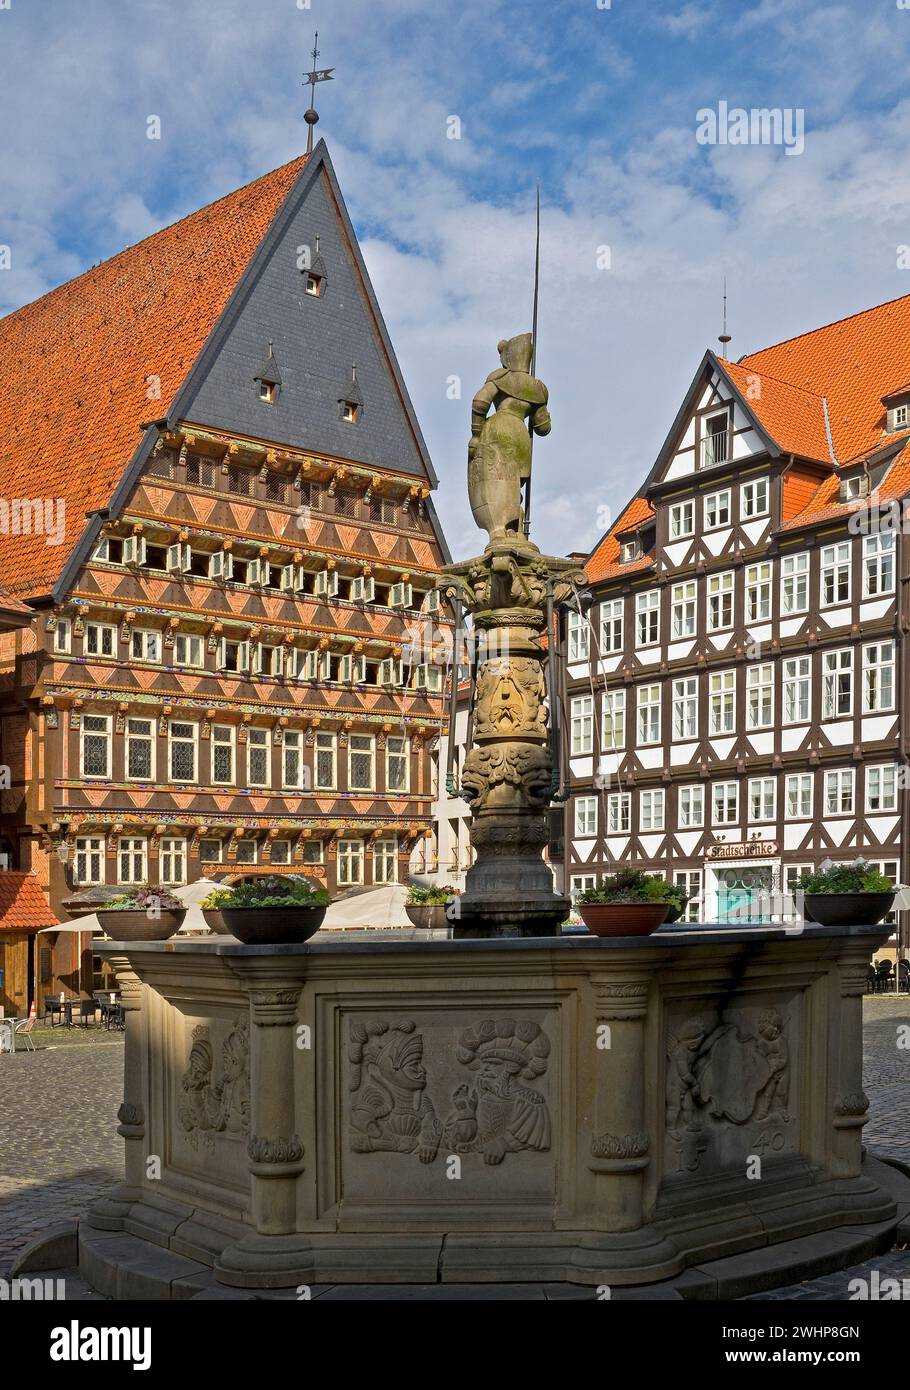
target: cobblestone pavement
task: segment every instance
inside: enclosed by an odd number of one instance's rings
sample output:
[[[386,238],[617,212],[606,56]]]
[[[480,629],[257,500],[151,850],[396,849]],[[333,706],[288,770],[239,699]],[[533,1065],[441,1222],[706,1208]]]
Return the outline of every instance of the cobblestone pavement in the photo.
[[[32,1052],[24,1051],[0,1056],[0,1277],[4,1274],[16,1253],[39,1229],[82,1213],[97,1194],[122,1178],[123,1142],[116,1132],[116,1114],[122,1091],[123,1047],[113,1043],[104,1046],[74,1045]]]
[[[2,1055],[0,1065],[0,1277],[5,1273],[15,1254],[38,1230],[59,1220],[78,1216],[96,1195],[122,1177],[122,1141],[116,1133],[116,1113],[121,1095],[123,1056],[121,1045],[72,1047]],[[864,1086],[870,1100],[869,1121],[863,1133],[869,1150],[910,1162],[910,1034],[900,1034],[901,1024],[910,1027],[910,996],[868,996],[864,1002]],[[864,1277],[876,1268],[881,1276],[910,1277],[910,1253],[894,1252],[852,1269],[755,1297],[781,1299],[843,1299],[851,1278]]]

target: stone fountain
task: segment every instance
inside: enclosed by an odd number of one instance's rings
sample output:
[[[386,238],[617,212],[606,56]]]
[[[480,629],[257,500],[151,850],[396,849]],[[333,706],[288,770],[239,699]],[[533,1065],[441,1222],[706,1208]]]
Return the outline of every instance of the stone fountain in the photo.
[[[586,576],[574,561],[543,555],[528,537],[523,499],[530,486],[533,436],[551,432],[547,387],[532,375],[533,335],[524,334],[499,342],[501,367],[491,373],[472,403],[472,438],[468,450],[468,491],[474,518],[490,537],[482,555],[446,568],[451,590],[472,617],[478,645],[471,746],[464,764],[461,790],[472,806],[471,838],[476,860],[466,875],[466,891],[457,904],[454,937],[551,936],[569,914],[570,901],[554,891],[552,876],[541,855],[548,838],[547,812],[556,790],[558,749],[549,720],[544,673],[547,655],[543,634],[553,630],[553,610]]]

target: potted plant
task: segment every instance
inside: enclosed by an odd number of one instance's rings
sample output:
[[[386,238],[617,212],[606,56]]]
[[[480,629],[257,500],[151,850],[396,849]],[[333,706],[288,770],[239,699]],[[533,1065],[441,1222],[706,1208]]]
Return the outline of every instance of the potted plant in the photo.
[[[804,912],[806,919],[827,926],[854,925],[872,925],[881,921],[893,906],[895,890],[890,881],[873,865],[860,858],[849,864],[823,866],[817,871],[803,874],[797,882],[796,891],[804,893]]]
[[[224,930],[246,944],[275,944],[306,941],[317,932],[323,921],[330,899],[325,889],[299,875],[248,877],[232,888],[215,890],[200,904],[207,921],[211,926],[207,913],[212,912],[219,914]]]
[[[657,875],[650,875],[639,869],[629,868],[608,876],[598,885],[580,892],[575,901],[585,926],[596,936],[630,936],[651,934],[665,921],[669,906],[680,904],[672,895],[679,892]]]
[[[147,885],[111,899],[96,914],[99,922],[106,934],[114,940],[133,941],[153,941],[166,939],[178,931],[186,915],[185,905],[165,887],[153,888]]]
[[[679,921],[689,901],[689,894],[680,886],[661,878],[665,894],[665,899],[667,903],[667,912],[664,922],[664,926]]]
[[[448,903],[458,896],[457,890],[450,885],[424,887],[412,884],[409,888],[405,906],[406,914],[415,926],[422,929],[442,929],[448,925],[446,910]]]

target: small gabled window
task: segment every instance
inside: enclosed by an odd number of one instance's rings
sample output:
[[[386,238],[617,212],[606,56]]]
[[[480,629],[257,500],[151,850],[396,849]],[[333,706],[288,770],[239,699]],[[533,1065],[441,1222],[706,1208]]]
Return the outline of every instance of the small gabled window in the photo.
[[[840,502],[845,503],[868,496],[869,492],[869,475],[864,473],[841,479],[840,487]]]
[[[342,404],[342,419],[347,422],[356,423],[359,418],[360,408],[358,403],[350,401],[344,401]]]
[[[305,293],[313,297],[320,297],[322,293],[323,277],[313,271],[306,271],[304,282]]]
[[[620,543],[620,562],[624,564],[640,559],[642,554],[640,538],[636,537]]]
[[[259,383],[259,399],[264,402],[269,403],[274,403],[277,395],[277,387],[275,383],[262,380]]]

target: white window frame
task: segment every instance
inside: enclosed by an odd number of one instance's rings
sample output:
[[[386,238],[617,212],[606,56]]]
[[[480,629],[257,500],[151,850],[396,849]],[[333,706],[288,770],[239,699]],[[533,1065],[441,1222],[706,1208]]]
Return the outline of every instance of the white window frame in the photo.
[[[598,798],[594,796],[575,797],[574,806],[574,832],[575,838],[591,838],[596,836],[598,831]]]
[[[784,819],[788,821],[811,820],[814,812],[814,785],[815,779],[813,773],[794,773],[786,775],[785,786]]]
[[[807,723],[812,719],[812,656],[802,655],[784,659],[783,666],[782,707],[781,715],[783,724],[792,725]],[[805,714],[799,712],[805,691]],[[789,699],[795,690],[798,696],[796,700]]]
[[[302,730],[284,730],[281,751],[281,784],[283,788],[297,791],[307,789],[307,779],[304,758],[304,735]],[[288,777],[288,760],[289,754],[295,754],[297,762],[297,777]]]
[[[704,828],[705,809],[704,786],[700,783],[680,785],[678,795],[678,822],[680,828]]]
[[[776,823],[777,815],[777,778],[773,776],[749,778],[747,792],[748,824],[763,824]]]
[[[637,687],[636,693],[637,729],[637,745],[642,746],[653,746],[661,743],[661,684],[650,682]]]
[[[709,736],[722,736],[736,732],[736,713],[737,685],[735,668],[709,673]]]
[[[187,840],[181,837],[163,837],[159,842],[158,848],[159,860],[159,880],[162,886],[181,886],[187,883]]]
[[[809,552],[801,552],[797,554],[789,554],[781,557],[781,615],[802,614],[808,612],[809,594],[809,569],[810,557]]]
[[[356,734],[350,734],[348,738],[348,790],[352,792],[374,792],[376,788],[376,740],[374,735]],[[370,775],[369,784],[365,786],[359,782],[355,787],[353,781],[352,770],[355,753],[359,756],[368,754],[370,759]],[[359,746],[355,748],[355,741],[369,745],[365,748]]]
[[[386,740],[385,757],[385,784],[387,795],[399,797],[407,796],[410,791],[410,743],[407,737],[400,735],[388,735]],[[393,759],[402,761],[404,771],[403,788],[392,788],[391,770]],[[401,745],[393,748],[392,744]]]
[[[854,683],[854,655],[852,647],[830,651],[824,651],[821,655],[822,683],[822,719],[833,720],[850,717],[853,713]],[[842,693],[846,689],[846,708],[842,707]]]
[[[644,649],[659,645],[660,639],[660,589],[650,589],[636,594],[636,649]]]
[[[697,629],[697,585],[695,580],[688,580],[672,586],[671,595],[671,633],[674,640],[695,636]]]
[[[864,645],[862,655],[862,709],[864,714],[894,711],[895,705],[895,644],[893,639],[886,639]]]
[[[746,727],[750,730],[768,729],[774,726],[775,703],[774,696],[774,663],[752,663],[747,669],[746,710]]]
[[[605,752],[625,748],[625,727],[626,693],[624,689],[607,689],[602,696],[602,708],[601,751]]]
[[[639,794],[639,833],[651,833],[664,831],[666,827],[665,820],[665,808],[666,802],[664,788],[642,790]]]
[[[236,726],[225,724],[213,724],[210,731],[210,778],[212,785],[221,786],[236,786],[237,767],[236,758]],[[216,748],[226,748],[230,749],[231,769],[231,777],[226,779],[215,776],[216,766]]]
[[[155,781],[156,771],[157,737],[156,722],[154,716],[137,716],[128,716],[125,722],[124,751],[124,780],[141,783],[150,783]],[[138,776],[130,772],[130,750],[133,740],[150,744],[150,773],[146,776]],[[133,728],[137,723],[148,724],[149,730],[147,734],[138,731]]]
[[[117,883],[127,885],[141,885],[148,882],[148,839],[144,836],[124,836],[119,838],[117,849]],[[127,870],[124,874],[124,860],[126,861]]]
[[[270,730],[261,726],[251,726],[247,729],[246,752],[246,783],[247,787],[269,788],[271,784],[271,737]],[[254,779],[253,772],[254,754],[263,754],[264,770],[262,778]]]
[[[607,800],[607,813],[608,835],[618,835],[629,834],[631,830],[631,794],[627,792],[609,793]]]
[[[568,663],[574,663],[588,661],[590,656],[590,626],[587,616],[580,614],[576,611],[570,610],[568,614],[567,626],[568,646]]]
[[[196,669],[205,669],[205,638],[199,634],[177,632],[174,638],[174,665]],[[199,659],[192,660],[190,653],[195,653]],[[181,660],[180,653],[182,649],[185,654]]]
[[[825,609],[850,604],[852,591],[852,549],[849,541],[842,541],[823,547],[821,551],[820,576],[820,606]],[[825,597],[829,579],[831,597]]]
[[[669,508],[669,534],[671,541],[689,538],[694,535],[694,523],[695,507],[694,498],[682,502],[671,504]]]
[[[735,577],[733,571],[724,571],[707,576],[707,632],[718,632],[730,630],[733,626],[735,606]],[[726,621],[718,620],[723,618],[726,610],[730,613]]]
[[[147,663],[160,663],[162,650],[162,634],[160,630],[154,629],[133,628],[130,635],[130,652],[131,660]],[[153,654],[141,654],[137,655],[134,649],[137,639],[141,639],[140,644],[143,650],[151,644]]]
[[[351,837],[344,837],[338,841],[336,862],[338,887],[357,886],[362,885],[364,881],[364,843],[362,839]]]
[[[199,737],[199,726],[197,722],[183,719],[168,720],[168,782],[183,785],[198,783],[199,763],[198,751]],[[193,772],[191,777],[173,776],[173,764],[174,748],[177,743],[182,745],[191,744],[193,752]],[[188,727],[192,729],[192,736],[188,737],[183,735],[175,736],[174,729],[178,727]]]
[[[114,659],[118,656],[118,630],[116,625],[99,622],[92,620],[85,623],[83,642],[83,655]],[[103,649],[107,644],[111,645],[109,651]]]
[[[80,887],[100,885],[106,883],[105,840],[104,836],[78,836],[75,841],[74,864],[74,883]],[[95,866],[96,872],[91,872]]]
[[[680,921],[695,922],[699,920],[699,910],[702,906],[703,884],[703,874],[701,870],[683,870],[673,870],[673,881],[674,885],[682,888],[687,895],[688,899]]]
[[[745,576],[745,624],[749,625],[771,621],[773,610],[772,600],[773,566],[769,560],[747,566]]]
[[[898,811],[898,774],[896,764],[871,764],[865,766],[865,811],[869,814],[879,814]],[[881,805],[873,806],[873,787],[877,787],[877,792]]]
[[[56,654],[69,654],[71,650],[72,625],[70,618],[58,618],[52,632],[51,649]]]
[[[383,837],[374,841],[373,858],[373,882],[377,884],[382,883],[396,883],[398,879],[398,843],[396,838]],[[390,868],[390,872],[385,871]]]
[[[580,696],[572,699],[570,705],[570,739],[571,755],[575,757],[593,754],[594,748],[593,696]]]
[[[699,726],[698,701],[698,676],[686,677],[674,679],[672,686],[672,742],[684,742],[697,739]]]
[[[725,780],[711,783],[712,826],[734,826],[739,824],[739,785],[737,781]],[[719,808],[723,811],[723,815],[718,815]]]
[[[853,768],[826,770],[824,776],[824,815],[829,816],[853,816],[855,812],[855,777]]]
[[[768,515],[770,508],[770,495],[769,480],[764,477],[740,484],[740,521],[747,521]]]
[[[623,652],[624,640],[624,599],[608,600],[601,604],[600,613],[601,655]]]
[[[338,755],[337,734],[327,731],[316,731],[314,735],[313,770],[313,783],[315,791],[333,791],[338,789]],[[331,758],[332,774],[331,781],[327,782],[320,780],[320,754],[329,754]]]
[[[80,723],[80,776],[85,780],[93,781],[98,780],[103,781],[112,779],[112,751],[111,716],[91,712],[83,713]],[[87,739],[103,739],[105,750],[105,772],[86,772],[85,747]],[[104,727],[94,728],[87,728],[88,722],[96,719]]]
[[[892,530],[871,534],[863,539],[863,598],[872,598],[895,593],[895,536]]]
[[[731,492],[728,487],[706,495],[703,500],[703,522],[705,531],[713,531],[730,525],[731,517]],[[710,519],[712,510],[714,514],[714,520]]]

